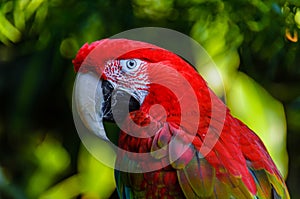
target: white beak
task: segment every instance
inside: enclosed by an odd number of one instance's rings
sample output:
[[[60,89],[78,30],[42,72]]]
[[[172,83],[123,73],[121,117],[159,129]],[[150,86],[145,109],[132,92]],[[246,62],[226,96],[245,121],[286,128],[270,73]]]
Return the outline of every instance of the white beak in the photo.
[[[87,129],[101,138],[105,140],[109,140],[106,135],[103,124],[102,117],[102,112],[101,108],[103,99],[103,96],[101,84],[102,82],[97,75],[91,72],[83,73],[79,72],[77,75],[73,92],[73,110],[79,117]]]

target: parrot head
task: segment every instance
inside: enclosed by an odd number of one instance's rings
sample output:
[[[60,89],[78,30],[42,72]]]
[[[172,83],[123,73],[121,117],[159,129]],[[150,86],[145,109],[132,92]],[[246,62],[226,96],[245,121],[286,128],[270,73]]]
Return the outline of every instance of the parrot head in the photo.
[[[78,95],[75,96],[80,117],[88,128],[94,132],[99,132],[104,129],[100,124],[104,121],[116,122],[116,119],[120,123],[132,112],[141,109],[145,109],[147,113],[153,104],[160,104],[164,109],[166,116],[180,114],[180,109],[185,108],[178,104],[178,98],[187,97],[185,94],[189,89],[206,88],[206,83],[192,66],[174,53],[154,45],[138,41],[123,39],[105,39],[89,44],[83,45],[79,51],[73,62],[75,70],[78,74],[77,81]],[[198,84],[194,84],[194,88],[187,88],[181,78],[191,81],[196,77]],[[172,88],[178,89],[177,96],[173,93]],[[101,138],[107,139],[106,135],[100,133]],[[186,103],[187,106],[192,104]],[[90,112],[94,112],[93,116]],[[204,94],[203,96],[209,96]]]

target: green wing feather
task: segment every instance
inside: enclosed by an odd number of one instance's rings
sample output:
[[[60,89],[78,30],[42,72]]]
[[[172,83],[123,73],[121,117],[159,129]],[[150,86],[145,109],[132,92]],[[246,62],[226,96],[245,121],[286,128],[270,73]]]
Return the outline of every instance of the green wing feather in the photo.
[[[254,194],[251,193],[242,180],[242,176],[234,176],[226,171],[222,174],[226,176],[218,176],[215,170],[205,158],[203,158],[196,153],[192,160],[187,164],[185,168],[181,169],[177,169],[177,174],[179,182],[183,192],[187,198],[218,198],[225,199],[229,198],[244,199],[272,199],[279,198],[283,199],[289,197],[286,187],[281,181],[277,179],[276,175],[270,173],[263,169],[259,170],[254,169],[249,167],[249,171],[255,182],[257,192]]]
[[[243,199],[254,198],[254,197],[244,184],[242,181],[240,176],[233,176],[228,173],[222,174],[225,176],[219,177],[217,176],[215,168],[212,167],[210,163],[197,152],[190,162],[182,169],[178,169],[177,172],[179,183],[187,199],[188,198],[232,198]]]
[[[214,186],[216,178],[215,169],[203,158],[199,157],[198,153],[196,153],[192,160],[189,163],[182,171],[185,175],[191,187],[196,194],[201,197],[208,197],[212,195],[213,194]],[[205,179],[205,182],[204,180],[199,183],[199,179]]]
[[[275,199],[273,198],[290,199],[289,194],[284,181],[261,141],[253,132],[246,127],[242,126],[240,130],[244,131],[242,136],[238,136],[238,139],[232,139],[221,136],[217,143],[210,153],[205,157],[202,156],[197,148],[189,146],[189,150],[194,150],[192,158],[187,162],[186,158],[176,160],[175,162],[184,162],[185,167],[175,167],[178,165],[173,163],[172,165],[177,171],[178,180],[183,192],[187,198],[220,198],[225,199],[229,198],[244,199]],[[247,144],[252,147],[247,146]]]

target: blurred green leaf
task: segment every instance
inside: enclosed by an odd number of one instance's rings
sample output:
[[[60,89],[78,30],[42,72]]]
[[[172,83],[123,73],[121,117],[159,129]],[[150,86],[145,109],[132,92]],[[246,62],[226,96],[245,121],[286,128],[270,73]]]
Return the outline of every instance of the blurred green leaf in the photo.
[[[51,188],[45,192],[41,194],[40,199],[54,198],[59,199],[66,199],[73,198],[80,195],[85,198],[91,198],[96,199],[109,198],[109,197],[115,189],[114,174],[113,169],[106,166],[97,160],[82,146],[80,151],[78,163],[78,173],[64,180]],[[99,146],[99,149],[103,148],[103,146]]]
[[[85,147],[82,147],[79,155],[78,168],[79,173],[81,178],[81,187],[83,191],[83,195],[85,195],[89,198],[108,198],[112,193],[115,189],[114,172],[113,168],[108,167],[96,159],[87,151]],[[110,146],[104,144],[103,146],[99,146],[99,152],[104,155],[107,155],[105,148]],[[109,156],[114,159],[114,156]]]
[[[18,42],[21,38],[21,32],[8,20],[7,19],[5,15],[8,12],[12,9],[12,2],[10,1],[5,4],[2,5],[2,7],[0,7],[0,33],[4,35],[6,37],[11,41],[14,42]],[[4,38],[3,40],[5,41]]]
[[[262,139],[275,163],[278,167],[283,176],[287,177],[288,165],[288,158],[286,148],[286,126],[285,113],[282,104],[276,100],[260,86],[254,81],[246,75],[242,73],[239,73],[233,81],[231,88],[227,96],[227,102],[232,114],[248,125],[250,129],[257,133],[260,138]]]
[[[35,198],[39,195],[51,185],[57,178],[63,172],[68,168],[70,162],[70,158],[68,154],[58,141],[48,135],[45,140],[37,147],[34,154],[37,159],[38,164],[37,168],[30,178],[27,187],[27,193],[31,198]]]
[[[76,196],[79,196],[81,192],[81,180],[79,175],[73,175],[67,179],[60,182],[43,193],[39,196],[39,199],[67,199],[76,198]]]
[[[68,38],[64,39],[61,43],[60,48],[60,52],[63,57],[68,58],[70,59],[75,57],[78,49],[79,48],[78,45],[77,41],[73,38]]]
[[[36,11],[37,11],[39,7],[44,1],[45,0],[30,0],[25,9],[25,17],[27,21]]]
[[[294,17],[294,19],[296,23],[298,28],[300,29],[300,8],[298,8],[296,13]]]
[[[139,17],[145,17],[155,19],[157,20],[163,18],[168,17],[171,13],[173,6],[173,0],[152,0],[148,1],[138,0],[134,0],[133,3],[134,13]]]
[[[14,23],[16,27],[17,28],[22,31],[26,30],[25,29],[25,21],[24,6],[24,2],[27,2],[23,0],[18,0],[16,1],[15,2],[15,8],[13,13]]]

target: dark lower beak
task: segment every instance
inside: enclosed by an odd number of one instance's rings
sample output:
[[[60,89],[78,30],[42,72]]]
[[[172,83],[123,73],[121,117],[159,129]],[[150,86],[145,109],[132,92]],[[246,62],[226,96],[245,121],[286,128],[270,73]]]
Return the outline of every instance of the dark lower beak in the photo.
[[[104,100],[102,104],[102,113],[103,121],[112,122],[118,121],[122,121],[127,117],[129,112],[137,110],[141,107],[138,101],[127,92],[123,90],[114,89],[113,85],[109,82],[110,81],[105,80],[102,83],[102,88],[103,96]]]
[[[113,117],[112,111],[111,104],[112,95],[114,88],[108,81],[103,81],[102,84],[102,88],[103,96],[104,100],[102,104],[102,116],[104,121],[107,121],[114,122]]]

